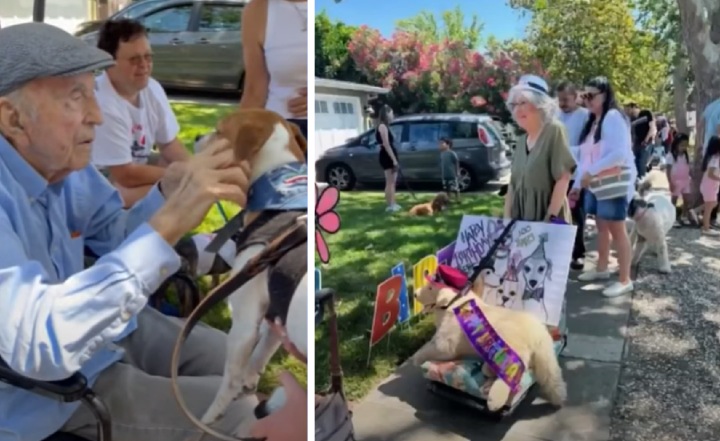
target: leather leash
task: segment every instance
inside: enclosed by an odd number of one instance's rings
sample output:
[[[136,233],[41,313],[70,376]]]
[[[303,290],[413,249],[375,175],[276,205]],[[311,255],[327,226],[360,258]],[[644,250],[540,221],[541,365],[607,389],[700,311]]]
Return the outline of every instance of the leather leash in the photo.
[[[202,317],[213,307],[228,297],[246,283],[275,263],[290,250],[306,242],[307,238],[307,231],[306,216],[301,216],[272,241],[263,251],[253,258],[237,273],[215,288],[204,298],[187,318],[174,347],[171,365],[171,382],[176,400],[181,409],[190,421],[207,434],[225,441],[265,441],[265,439],[255,438],[236,438],[221,433],[207,426],[188,409],[182,396],[177,380],[182,345]]]

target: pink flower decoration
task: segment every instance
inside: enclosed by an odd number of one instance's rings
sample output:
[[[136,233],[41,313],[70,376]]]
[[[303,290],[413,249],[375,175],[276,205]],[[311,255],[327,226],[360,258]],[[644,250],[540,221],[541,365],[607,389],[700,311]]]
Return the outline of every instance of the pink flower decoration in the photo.
[[[323,236],[323,231],[329,234],[333,234],[340,230],[340,217],[334,210],[338,204],[340,194],[337,188],[329,186],[319,192],[316,184],[316,194],[318,194],[315,211],[316,217],[316,230],[315,228],[316,249],[322,263],[327,264],[330,260],[330,252]]]

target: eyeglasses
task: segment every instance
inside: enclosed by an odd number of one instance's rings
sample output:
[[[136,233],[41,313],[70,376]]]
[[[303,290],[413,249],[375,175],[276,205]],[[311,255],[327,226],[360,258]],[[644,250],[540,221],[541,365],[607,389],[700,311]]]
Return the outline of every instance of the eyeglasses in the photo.
[[[132,57],[126,58],[127,61],[134,66],[138,66],[142,64],[143,62],[147,64],[149,64],[153,63],[153,54],[145,54],[143,55],[137,55]]]
[[[596,96],[601,95],[601,92],[586,92],[581,95],[581,97],[584,99],[588,101],[593,100]]]
[[[511,102],[507,104],[509,109],[511,112],[515,109],[521,106],[528,104],[528,101],[519,101],[517,102]]]

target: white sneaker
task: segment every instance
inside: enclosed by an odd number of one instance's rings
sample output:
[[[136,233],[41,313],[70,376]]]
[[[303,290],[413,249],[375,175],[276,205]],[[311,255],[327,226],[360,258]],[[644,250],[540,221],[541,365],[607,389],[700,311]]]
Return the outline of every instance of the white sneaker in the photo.
[[[578,281],[590,282],[598,280],[605,280],[609,278],[611,274],[608,270],[599,272],[594,270],[590,270],[582,273],[578,276]]]
[[[402,209],[401,208],[397,203],[387,207],[386,210],[388,212],[396,212]]]
[[[616,282],[609,286],[609,287],[602,291],[602,295],[606,297],[616,297],[632,292],[634,288],[633,282],[631,281],[625,285],[620,282]]]

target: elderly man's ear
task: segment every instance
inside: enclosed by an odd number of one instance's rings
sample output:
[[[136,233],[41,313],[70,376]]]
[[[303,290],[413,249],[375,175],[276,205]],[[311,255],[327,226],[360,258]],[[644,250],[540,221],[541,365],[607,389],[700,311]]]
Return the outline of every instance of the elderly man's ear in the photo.
[[[0,132],[13,146],[17,142],[26,137],[25,130],[21,120],[21,113],[15,104],[8,97],[0,97]]]

